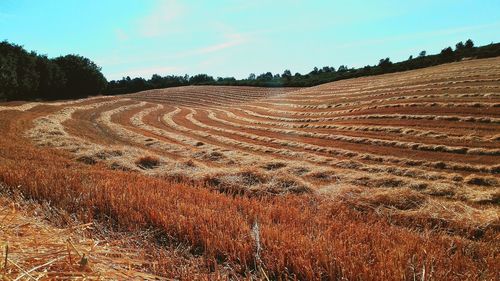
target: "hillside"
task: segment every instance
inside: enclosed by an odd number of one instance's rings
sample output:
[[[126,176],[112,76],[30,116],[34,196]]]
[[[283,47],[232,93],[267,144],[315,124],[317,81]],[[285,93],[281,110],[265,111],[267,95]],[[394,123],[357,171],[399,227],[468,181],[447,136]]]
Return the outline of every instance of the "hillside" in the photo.
[[[0,130],[5,137],[0,140],[0,182],[9,188],[2,188],[4,195],[14,190],[29,199],[69,212],[79,223],[96,222],[118,231],[154,231],[160,234],[156,245],[168,253],[177,246],[183,248],[183,263],[191,264],[189,273],[148,267],[147,272],[173,277],[220,276],[335,280],[341,278],[371,280],[431,279],[444,280],[493,280],[499,277],[500,209],[500,61],[499,57],[450,63],[417,70],[343,80],[307,88],[265,88],[234,86],[190,86],[153,90],[113,97],[99,97],[70,101],[0,104]],[[154,264],[156,257],[146,257]]]

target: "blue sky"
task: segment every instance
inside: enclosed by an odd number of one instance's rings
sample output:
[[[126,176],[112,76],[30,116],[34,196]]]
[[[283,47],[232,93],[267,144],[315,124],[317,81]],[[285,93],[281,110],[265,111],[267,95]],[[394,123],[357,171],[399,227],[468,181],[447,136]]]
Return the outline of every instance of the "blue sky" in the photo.
[[[154,72],[161,75],[206,73],[215,76],[245,78],[250,73],[258,74],[268,71],[281,74],[284,69],[304,73],[308,72],[314,67],[346,65],[356,67],[377,63],[380,58],[389,56],[392,61],[402,60],[423,50],[432,53],[439,52],[442,48],[470,38],[478,45],[500,41],[500,0],[482,0],[469,1],[462,0],[378,1],[360,0],[302,1],[298,0],[280,1],[225,1],[133,0],[0,0],[0,40],[7,40],[51,57],[72,53],[79,54],[90,58],[100,66],[108,80],[128,75],[149,78]]]

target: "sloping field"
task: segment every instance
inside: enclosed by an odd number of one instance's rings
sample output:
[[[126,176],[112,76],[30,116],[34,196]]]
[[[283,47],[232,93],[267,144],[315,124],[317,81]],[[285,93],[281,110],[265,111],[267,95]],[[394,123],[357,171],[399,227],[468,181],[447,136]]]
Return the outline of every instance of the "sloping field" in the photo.
[[[70,102],[9,104],[0,105],[0,130],[4,136],[0,150],[0,181],[31,199],[47,202],[72,214],[80,222],[98,221],[120,230],[153,229],[168,238],[158,245],[187,245],[186,259],[197,259],[196,266],[189,267],[209,276],[215,272],[221,276],[268,278],[394,280],[493,280],[499,278],[500,266],[500,58],[453,63],[414,71],[338,81],[310,88],[276,89],[243,87],[192,86],[149,91],[117,97],[100,97]],[[155,274],[180,276],[174,271],[147,268]]]

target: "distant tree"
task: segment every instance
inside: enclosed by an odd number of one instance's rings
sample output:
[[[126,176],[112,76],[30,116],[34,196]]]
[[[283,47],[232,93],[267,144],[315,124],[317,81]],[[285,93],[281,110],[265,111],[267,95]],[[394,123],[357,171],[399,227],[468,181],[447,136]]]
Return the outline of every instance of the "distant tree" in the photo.
[[[439,55],[442,58],[448,59],[453,57],[453,51],[451,47],[448,47],[444,49],[443,48]]]
[[[228,84],[230,85],[237,81],[234,77],[219,77],[218,76],[217,81],[219,84],[223,84],[227,85]]]
[[[248,77],[248,80],[255,80],[256,79],[256,75],[254,73],[250,73]]]
[[[34,53],[28,53],[20,46],[4,41],[0,43],[0,98],[5,99],[11,99],[26,100],[36,98],[37,92],[39,85],[39,74],[36,69],[37,59],[37,55]]]
[[[337,72],[346,72],[348,69],[348,67],[344,65],[340,65],[338,68]]]
[[[426,51],[424,50],[419,53],[419,57],[425,57],[426,55]]]
[[[286,80],[290,80],[292,76],[291,71],[287,69],[288,70],[285,70],[281,76],[283,78]]]
[[[472,40],[470,39],[468,39],[465,44],[465,48],[470,49],[474,47],[474,44]]]
[[[463,42],[461,41],[459,42],[455,45],[455,50],[458,51],[465,49],[465,46]]]
[[[213,77],[206,74],[199,74],[189,78],[189,83],[192,84],[207,84],[215,81]]]
[[[150,88],[148,83],[144,78],[140,77],[139,77],[131,80],[129,86],[130,88],[133,92],[142,91]]]
[[[100,94],[104,89],[107,83],[98,66],[88,59],[81,56],[71,55],[50,59],[45,55],[39,55],[34,52],[27,52],[23,47],[4,41],[0,43],[0,99],[17,100],[44,99],[58,99],[63,98],[67,99],[84,97],[91,95]]]
[[[272,80],[274,76],[273,75],[271,72],[267,72],[262,74],[257,77],[257,80],[268,81]]]
[[[321,69],[321,72],[326,73],[334,72],[334,68],[333,67],[325,66]]]
[[[107,82],[104,76],[102,75],[101,70],[96,64],[87,58],[77,55],[66,55],[54,59],[54,61],[62,70],[65,74],[66,82],[63,92],[60,98],[81,98],[93,95],[98,95],[105,89]]]
[[[44,99],[56,99],[64,97],[64,90],[67,83],[66,76],[64,72],[61,67],[45,56],[39,56],[36,65],[36,69],[39,74],[39,80],[38,97]]]
[[[149,79],[149,84],[151,88],[162,88],[167,86],[168,85],[167,83],[168,79],[157,74],[153,74],[150,80]]]
[[[380,59],[379,62],[378,66],[382,68],[387,68],[391,66],[392,64],[392,63],[389,58],[384,58],[386,59]]]
[[[318,74],[318,69],[319,68],[315,67],[313,69],[309,74],[313,75]]]
[[[408,59],[408,60],[412,60],[413,59],[413,55],[410,55]]]

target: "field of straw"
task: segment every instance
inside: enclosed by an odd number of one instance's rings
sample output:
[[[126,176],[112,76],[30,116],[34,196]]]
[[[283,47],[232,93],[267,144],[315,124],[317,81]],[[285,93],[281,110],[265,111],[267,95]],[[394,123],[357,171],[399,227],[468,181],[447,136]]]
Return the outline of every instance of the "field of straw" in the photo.
[[[194,280],[500,280],[500,57],[452,63],[419,70],[339,81],[309,88],[276,88],[193,86],[153,90],[115,97],[97,97],[74,101],[15,103],[0,103],[0,276],[5,280],[56,279],[151,279],[166,278]]]

